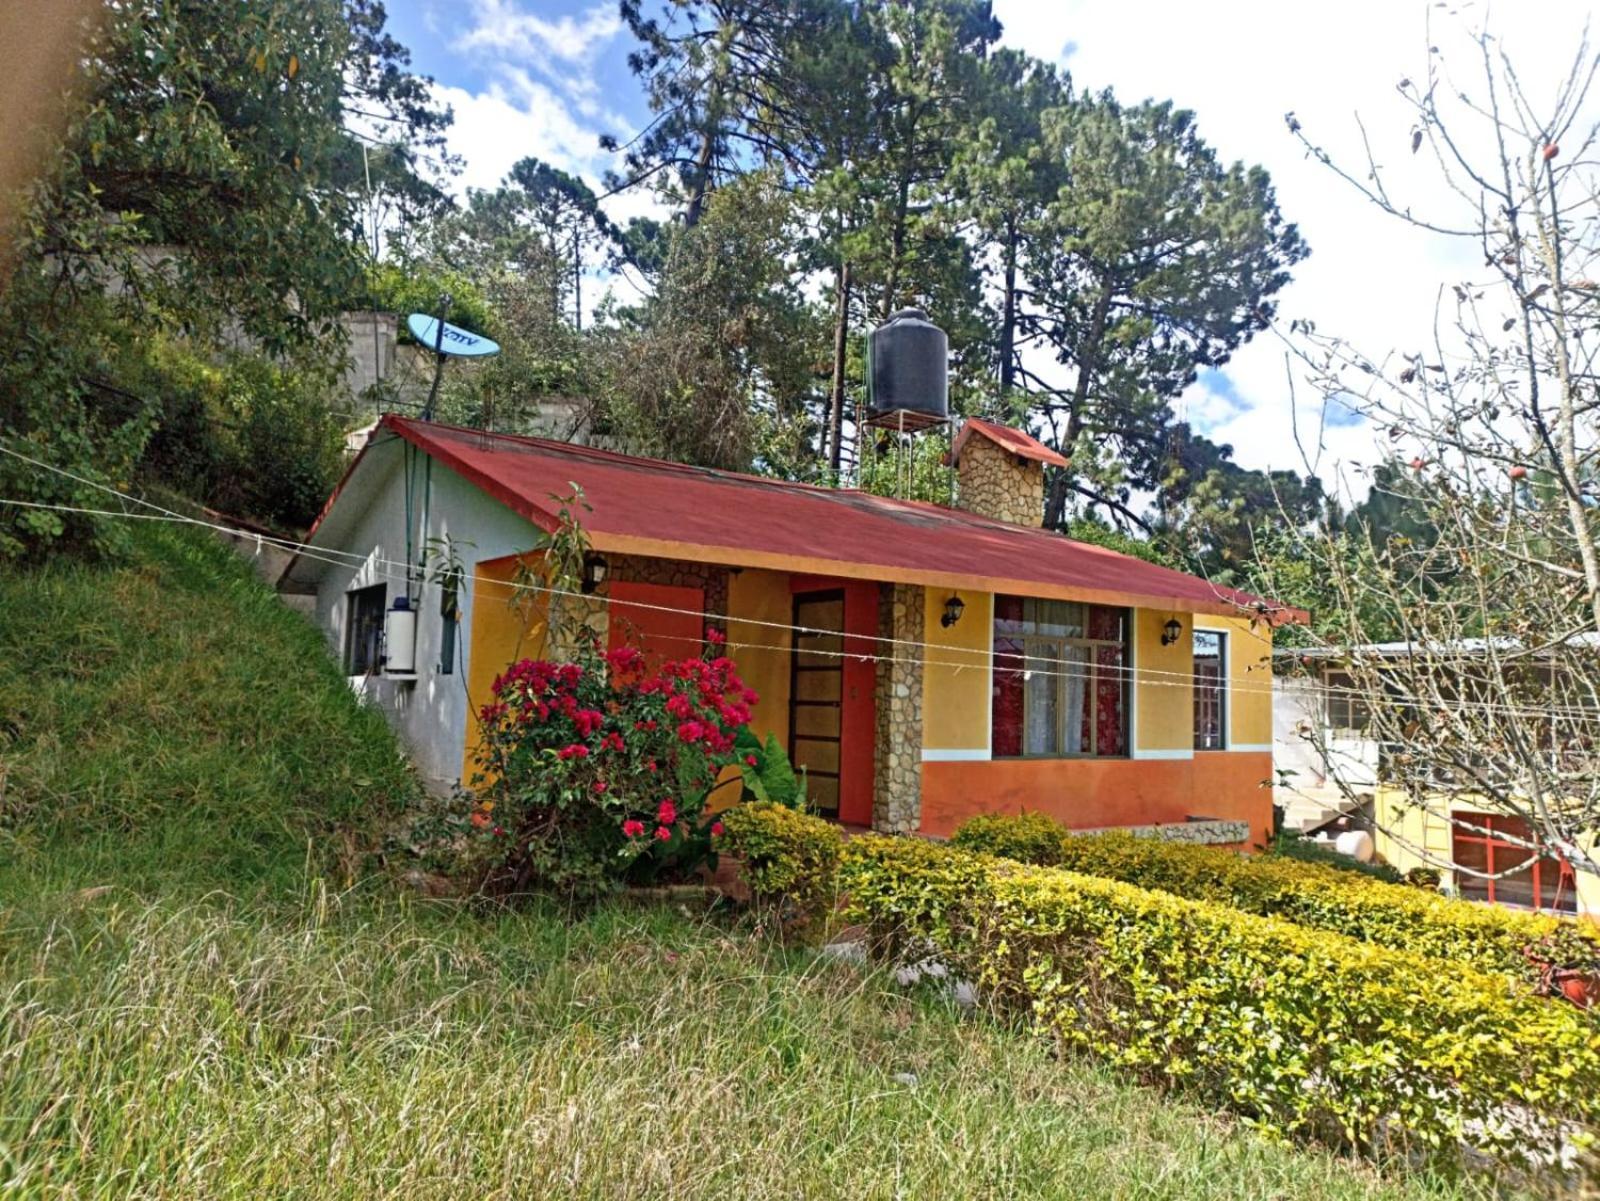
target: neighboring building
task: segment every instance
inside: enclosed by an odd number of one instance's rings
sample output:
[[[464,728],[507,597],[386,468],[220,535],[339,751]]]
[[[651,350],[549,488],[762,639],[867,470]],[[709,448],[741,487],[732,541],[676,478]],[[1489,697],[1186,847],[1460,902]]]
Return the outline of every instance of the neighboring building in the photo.
[[[743,675],[760,694],[752,727],[776,735],[807,774],[812,803],[847,824],[944,836],[976,812],[1041,810],[1074,827],[1174,825],[1194,839],[1261,844],[1271,833],[1271,622],[1305,617],[1203,580],[1039,529],[1044,463],[1062,460],[1024,433],[968,421],[952,455],[965,505],[1007,517],[638,458],[540,439],[488,433],[385,416],[333,495],[284,582],[316,594],[316,617],[356,686],[389,714],[425,775],[442,788],[472,777],[476,711],[509,661],[545,653],[539,632],[510,601],[513,577],[576,484],[587,507],[577,510],[593,550],[587,619],[610,643],[631,642],[660,657],[699,654],[706,625],[722,627]],[[468,573],[454,620],[441,614],[439,586],[403,567],[441,537],[454,543]],[[418,614],[414,679],[384,674],[383,613],[403,594]]]
[[[1279,664],[1298,658],[1307,675],[1278,674],[1274,683],[1274,764],[1280,779],[1279,802],[1285,808],[1287,826],[1314,830],[1348,814],[1357,827],[1371,829],[1377,858],[1403,871],[1421,867],[1442,868],[1442,884],[1460,896],[1518,907],[1600,915],[1600,879],[1578,875],[1554,854],[1498,879],[1451,870],[1456,864],[1490,876],[1524,864],[1530,853],[1517,843],[1536,841],[1525,819],[1495,811],[1481,799],[1442,787],[1423,807],[1412,803],[1405,791],[1384,777],[1390,747],[1368,733],[1368,709],[1353,679],[1339,663],[1353,655],[1396,659],[1414,653],[1409,643],[1370,643],[1352,648],[1279,651]],[[1453,654],[1479,654],[1483,643],[1468,639],[1453,648]],[[1319,730],[1325,755],[1308,735]]]

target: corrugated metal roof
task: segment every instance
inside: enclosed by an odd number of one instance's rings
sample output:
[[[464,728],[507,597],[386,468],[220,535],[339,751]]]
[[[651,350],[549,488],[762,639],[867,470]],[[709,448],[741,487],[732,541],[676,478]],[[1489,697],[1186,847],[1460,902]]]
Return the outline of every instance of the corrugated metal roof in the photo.
[[[543,439],[489,433],[390,415],[383,419],[373,439],[396,434],[542,528],[555,528],[558,501],[580,486],[587,506],[580,519],[595,549],[892,581],[1097,599],[1212,613],[1270,612],[1273,621],[1304,620],[1304,614],[1187,574],[1042,530],[1000,522],[936,505],[635,457]],[[336,490],[311,536],[311,543],[340,498]]]
[[[1069,466],[1069,460],[1021,430],[976,418],[966,418],[950,452],[949,461],[956,464],[967,441],[974,435],[982,436],[1010,453],[1047,464],[1063,467]]]

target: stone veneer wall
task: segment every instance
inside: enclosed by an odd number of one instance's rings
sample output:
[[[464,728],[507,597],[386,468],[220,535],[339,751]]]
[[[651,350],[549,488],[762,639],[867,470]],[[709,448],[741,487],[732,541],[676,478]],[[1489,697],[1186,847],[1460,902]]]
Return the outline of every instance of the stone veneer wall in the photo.
[[[1170,842],[1177,842],[1201,845],[1231,845],[1248,843],[1251,833],[1250,823],[1246,821],[1215,819],[1204,819],[1184,822],[1125,827],[1108,827],[1088,829],[1074,829],[1068,832],[1075,835],[1088,835],[1115,831]]]
[[[879,832],[910,833],[920,828],[923,679],[922,648],[917,644],[923,639],[925,591],[920,585],[880,584],[879,631],[880,639],[900,639],[913,645],[879,642],[875,695],[876,723],[874,750],[875,791],[873,805],[873,828]]]
[[[1035,527],[1042,526],[1044,502],[1044,464],[1031,459],[1022,459],[1004,450],[987,438],[974,434],[962,447],[958,465],[958,506],[968,511],[1006,522]]]

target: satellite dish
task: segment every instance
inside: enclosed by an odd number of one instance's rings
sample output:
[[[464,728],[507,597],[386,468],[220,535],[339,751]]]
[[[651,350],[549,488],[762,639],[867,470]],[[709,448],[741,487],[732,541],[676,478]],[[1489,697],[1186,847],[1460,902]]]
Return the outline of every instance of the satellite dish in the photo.
[[[443,324],[442,338],[439,330],[440,322],[436,317],[421,313],[411,313],[407,320],[407,327],[418,343],[430,350],[436,350],[443,355],[467,357],[483,357],[497,354],[501,348],[496,342],[447,322]]]

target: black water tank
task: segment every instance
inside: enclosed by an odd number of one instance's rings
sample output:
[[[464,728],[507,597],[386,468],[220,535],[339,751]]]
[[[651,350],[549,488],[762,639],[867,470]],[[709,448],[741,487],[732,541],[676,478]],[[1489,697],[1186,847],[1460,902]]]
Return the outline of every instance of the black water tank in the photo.
[[[868,335],[868,424],[910,430],[945,422],[948,418],[948,339],[945,332],[930,322],[923,311],[911,307],[897,312]]]

